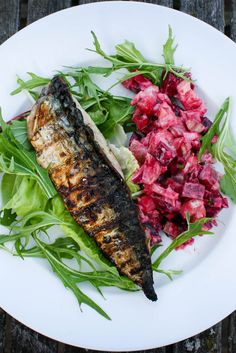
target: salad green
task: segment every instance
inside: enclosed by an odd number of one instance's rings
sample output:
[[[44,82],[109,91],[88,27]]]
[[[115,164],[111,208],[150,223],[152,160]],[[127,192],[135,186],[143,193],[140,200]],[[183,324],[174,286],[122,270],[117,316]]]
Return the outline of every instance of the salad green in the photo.
[[[212,125],[202,140],[202,146],[199,155],[200,159],[207,148],[219,162],[223,165],[225,174],[221,177],[221,188],[222,192],[231,198],[234,203],[236,203],[236,145],[233,138],[229,125],[231,106],[231,100],[228,96],[220,108],[216,116]],[[213,143],[212,140],[214,136],[218,136],[217,142]]]
[[[10,252],[15,256],[42,258],[46,259],[55,273],[66,287],[70,289],[76,297],[80,306],[85,304],[91,307],[106,318],[111,319],[104,311],[80,289],[79,284],[86,281],[101,293],[101,286],[114,286],[124,290],[135,291],[139,288],[129,279],[119,274],[116,268],[104,256],[95,243],[74,220],[65,207],[60,197],[57,193],[46,171],[37,164],[35,152],[27,139],[27,125],[25,119],[16,120],[7,125],[0,114],[0,122],[2,129],[0,136],[0,169],[3,174],[1,185],[2,203],[0,218],[0,224],[6,227],[9,231],[0,236],[0,247]],[[130,98],[115,95],[98,87],[91,78],[92,74],[107,76],[122,69],[128,70],[116,84],[136,75],[142,74],[158,85],[166,74],[170,72],[185,80],[189,80],[185,74],[188,70],[174,64],[174,55],[176,48],[170,26],[169,36],[163,47],[164,63],[150,63],[130,41],[115,46],[116,51],[114,55],[108,55],[102,49],[96,35],[92,32],[94,42],[95,52],[113,65],[109,67],[86,67],[68,68],[60,73],[68,82],[72,93],[91,117],[105,137],[109,140],[112,150],[120,164],[126,181],[131,191],[135,196],[141,191],[138,185],[132,183],[131,178],[138,167],[138,163],[129,149],[125,147],[125,133],[135,130],[131,120],[133,109]],[[216,118],[215,123],[204,137],[201,153],[207,148],[211,148],[216,158],[224,164],[226,174],[222,179],[221,185],[226,194],[236,195],[235,162],[232,157],[225,152],[224,148],[229,146],[230,137],[228,133],[229,101],[226,101]],[[153,270],[166,275],[171,279],[178,271],[160,269],[160,263],[175,249],[193,237],[203,234],[213,234],[203,229],[203,225],[211,219],[205,217],[191,224],[188,216],[188,230],[177,236],[173,242],[160,254],[158,245],[151,250],[153,258]],[[17,78],[18,88],[11,93],[16,94],[26,90],[35,100],[39,97],[38,88],[42,87],[49,82],[50,78],[41,77],[33,73],[28,73],[30,77],[27,81]],[[217,142],[212,148],[211,141],[213,136],[219,132],[219,124],[226,112],[226,118]],[[55,239],[51,236],[51,229],[58,225],[66,237],[60,236]],[[76,264],[69,262],[75,260]],[[236,196],[231,197],[236,201]],[[89,270],[83,268],[88,266]],[[235,190],[233,194],[231,188]]]

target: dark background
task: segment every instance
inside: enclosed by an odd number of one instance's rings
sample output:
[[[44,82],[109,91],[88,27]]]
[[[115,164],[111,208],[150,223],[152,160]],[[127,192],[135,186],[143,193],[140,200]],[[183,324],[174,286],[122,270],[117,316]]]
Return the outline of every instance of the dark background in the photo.
[[[62,344],[47,338],[31,330],[8,315],[0,308],[0,353],[91,353],[94,351],[74,347]],[[0,44],[20,29],[42,17],[59,10],[69,7],[91,2],[93,1],[81,0],[0,0]],[[144,353],[219,353],[236,353],[236,312],[221,322],[197,336],[188,339],[177,344],[161,348],[141,352]],[[212,25],[236,41],[236,0],[158,0],[149,0],[148,2],[166,6],[188,13]],[[232,276],[236,275],[233,268]],[[226,74],[229,74],[226,68]],[[147,322],[147,325],[152,324]]]

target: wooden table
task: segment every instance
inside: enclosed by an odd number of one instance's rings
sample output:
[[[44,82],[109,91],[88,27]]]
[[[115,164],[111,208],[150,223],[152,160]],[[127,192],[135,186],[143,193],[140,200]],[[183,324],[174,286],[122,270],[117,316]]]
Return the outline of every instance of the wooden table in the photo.
[[[84,352],[93,353],[91,351],[62,344],[47,338],[37,333],[23,325],[8,315],[0,308],[0,353],[73,353]],[[87,0],[0,0],[0,44],[20,29],[42,17],[59,10],[80,4],[92,2]],[[236,353],[236,312],[224,320],[201,334],[181,342],[174,345],[142,352],[159,353]],[[236,41],[236,0],[155,0],[146,0],[149,2],[174,8],[192,15],[209,23]]]

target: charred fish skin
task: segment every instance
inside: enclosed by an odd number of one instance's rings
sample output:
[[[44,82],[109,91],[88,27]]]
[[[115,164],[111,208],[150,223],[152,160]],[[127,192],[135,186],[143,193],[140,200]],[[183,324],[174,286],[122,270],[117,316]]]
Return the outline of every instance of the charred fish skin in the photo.
[[[67,208],[75,220],[96,242],[106,257],[114,263],[120,273],[128,277],[142,288],[147,298],[153,301],[158,300],[153,285],[153,275],[150,256],[147,246],[145,234],[139,220],[137,208],[131,197],[129,190],[121,175],[113,165],[95,138],[93,130],[84,121],[82,112],[75,103],[63,78],[56,76],[52,80],[33,108],[28,119],[28,137],[36,151],[38,163],[49,170],[49,174],[58,192],[62,197]]]

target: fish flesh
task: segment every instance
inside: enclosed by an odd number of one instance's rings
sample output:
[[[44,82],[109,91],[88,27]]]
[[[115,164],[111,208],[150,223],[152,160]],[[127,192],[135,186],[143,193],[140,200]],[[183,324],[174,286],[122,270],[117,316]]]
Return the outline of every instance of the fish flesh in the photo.
[[[150,256],[147,245],[144,230],[139,220],[137,207],[131,197],[130,192],[124,180],[118,163],[108,146],[105,139],[88,115],[70,93],[68,85],[62,77],[56,75],[42,92],[40,97],[34,106],[28,118],[28,138],[36,152],[38,162],[43,168],[47,168],[51,179],[64,201],[66,207],[75,220],[84,230],[90,236],[94,239],[103,253],[117,268],[120,273],[125,275],[142,288],[146,296],[154,302],[157,298],[153,285],[153,275]]]
[[[137,207],[131,197],[130,192],[124,180],[118,163],[106,143],[105,139],[87,114],[83,110],[71,94],[67,84],[62,77],[56,76],[42,92],[40,97],[34,106],[28,119],[28,137],[37,154],[37,161],[43,168],[47,168],[51,179],[62,198],[68,210],[78,224],[84,229],[87,234],[93,238],[106,257],[115,265],[120,273],[125,275],[141,287],[148,298],[155,301],[157,297],[153,285],[153,276],[150,256],[147,246],[144,230],[139,220]]]

